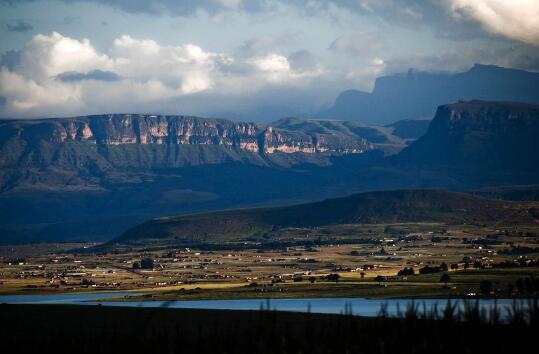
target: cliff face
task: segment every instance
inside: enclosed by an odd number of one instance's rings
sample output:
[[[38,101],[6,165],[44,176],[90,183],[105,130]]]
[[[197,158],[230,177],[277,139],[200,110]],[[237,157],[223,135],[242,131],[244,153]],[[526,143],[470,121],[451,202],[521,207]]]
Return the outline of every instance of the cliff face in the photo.
[[[463,167],[472,170],[482,169],[485,173],[489,172],[488,168],[497,169],[504,169],[514,172],[527,172],[538,169],[539,161],[539,105],[505,102],[489,102],[476,100],[448,105],[440,106],[426,134],[400,153],[399,159],[409,162],[424,164],[444,165],[456,168]],[[491,173],[498,171],[490,169]]]
[[[19,187],[92,189],[100,188],[111,183],[141,183],[156,171],[214,164],[235,163],[257,166],[289,168],[294,165],[307,163],[322,166],[331,164],[330,157],[338,155],[359,154],[374,148],[360,133],[351,131],[343,133],[335,130],[312,130],[258,125],[254,123],[237,122],[221,119],[209,119],[186,116],[171,116],[115,114],[107,115],[35,120],[0,120],[0,192]],[[315,124],[303,120],[309,126]]]
[[[38,139],[53,143],[78,142],[85,141],[101,145],[143,144],[167,144],[186,145],[191,144],[235,146],[258,153],[257,139],[258,129],[254,123],[235,123],[230,121],[205,119],[183,116],[127,115],[114,115],[81,117],[68,119],[55,119],[32,122],[17,121],[12,123],[13,127],[29,139]]]
[[[28,141],[42,141],[58,144],[69,142],[88,142],[99,145],[149,144],[182,145],[216,145],[241,149],[255,153],[272,154],[277,152],[286,153],[323,153],[338,154],[361,153],[372,149],[372,145],[365,139],[355,135],[341,146],[337,143],[328,144],[326,134],[312,134],[282,129],[275,129],[271,126],[263,127],[253,123],[235,122],[217,119],[207,119],[184,116],[169,116],[116,114],[114,115],[94,116],[34,121],[14,121],[4,122],[0,127],[4,132],[3,136],[8,139],[16,136]]]

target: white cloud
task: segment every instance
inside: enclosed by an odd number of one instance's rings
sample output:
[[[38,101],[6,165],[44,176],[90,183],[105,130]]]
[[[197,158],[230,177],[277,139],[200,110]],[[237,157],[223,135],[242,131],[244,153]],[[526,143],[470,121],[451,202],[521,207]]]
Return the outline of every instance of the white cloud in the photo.
[[[212,72],[214,68],[214,61],[218,54],[206,52],[196,45],[190,44],[179,46],[161,46],[155,41],[146,39],[140,40],[124,35],[114,41],[113,46],[110,52],[114,62],[114,71],[121,76],[141,81],[157,80],[171,87],[177,89],[183,94],[190,94],[209,89],[213,86]]]
[[[367,77],[374,81],[374,79],[383,73],[386,67],[386,64],[384,60],[380,58],[374,58],[369,62],[361,66],[350,71],[346,75],[347,80],[359,80],[363,79]]]
[[[8,100],[6,103],[13,112],[25,112],[39,110],[49,111],[51,108],[60,107],[69,111],[75,110],[81,108],[81,91],[80,87],[71,87],[60,82],[50,81],[44,84],[18,74],[11,72],[3,68],[0,71],[0,95]]]
[[[309,85],[310,80],[322,75],[323,71],[317,64],[309,68],[294,69],[286,56],[275,53],[255,57],[237,58],[221,53],[209,52],[194,44],[187,44],[176,46],[164,46],[152,40],[135,38],[125,35],[114,40],[109,50],[105,52],[98,52],[87,39],[76,40],[55,32],[50,35],[37,35],[22,49],[20,62],[10,69],[3,67],[0,72],[0,97],[4,98],[3,115],[22,116],[68,115],[111,110],[132,111],[134,107],[169,107],[171,102],[178,99],[187,99],[193,95],[222,96],[249,96],[268,87],[296,87]],[[65,77],[74,78],[68,81]]]
[[[488,31],[495,34],[534,45],[539,46],[539,0],[446,0],[447,5],[452,14],[458,18],[469,18],[478,22]]]
[[[34,36],[32,40],[28,42],[22,52],[21,60],[17,68],[17,72],[23,72],[29,77],[36,80],[44,79],[48,77],[52,77],[67,71],[75,71],[84,72],[97,69],[109,69],[112,63],[106,55],[97,53],[87,38],[79,41],[64,36],[54,31],[49,37],[41,34]]]

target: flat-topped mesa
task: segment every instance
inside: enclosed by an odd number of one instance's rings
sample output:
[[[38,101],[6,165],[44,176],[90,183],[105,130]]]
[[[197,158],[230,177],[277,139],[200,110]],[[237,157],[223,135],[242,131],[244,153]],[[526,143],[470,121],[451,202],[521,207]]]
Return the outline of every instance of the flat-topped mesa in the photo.
[[[361,153],[373,148],[369,142],[356,136],[342,144],[334,139],[318,135],[260,126],[254,123],[237,122],[221,119],[210,119],[187,116],[141,115],[129,114],[111,114],[59,119],[54,119],[31,121],[10,121],[11,128],[28,137],[53,143],[80,142],[87,142],[100,145],[153,144],[188,145],[219,145],[264,154],[301,152],[306,153],[323,153],[344,154]]]
[[[538,169],[539,160],[537,152],[539,148],[539,105],[509,102],[494,102],[474,100],[472,101],[463,101],[453,104],[440,106],[426,134],[400,153],[398,158],[410,162],[424,164],[433,164],[464,168],[468,171],[478,170],[482,173],[491,173],[499,170],[517,172],[527,174]]]

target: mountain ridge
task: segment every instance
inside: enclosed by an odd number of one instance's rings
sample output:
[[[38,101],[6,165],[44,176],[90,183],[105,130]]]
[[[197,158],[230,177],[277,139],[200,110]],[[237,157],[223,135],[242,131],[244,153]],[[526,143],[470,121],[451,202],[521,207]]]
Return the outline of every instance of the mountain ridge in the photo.
[[[333,106],[313,116],[317,117],[343,119],[375,124],[388,124],[399,120],[432,117],[435,112],[437,106],[460,100],[478,99],[496,101],[513,101],[535,103],[539,103],[539,73],[490,65],[476,64],[467,71],[453,74],[443,73],[434,73],[410,70],[406,73],[390,75],[377,78],[372,92],[353,90],[343,91],[337,98]]]
[[[341,198],[333,198],[313,203],[267,208],[227,210],[207,213],[183,215],[174,217],[157,218],[137,226],[109,242],[109,244],[125,244],[145,242],[151,240],[164,240],[168,242],[180,244],[218,242],[221,237],[232,238],[236,242],[246,241],[282,228],[310,228],[343,224],[363,224],[409,222],[479,223],[502,223],[506,221],[536,222],[536,214],[528,212],[530,203],[520,203],[484,198],[465,193],[459,193],[433,189],[426,190],[402,190],[371,192],[356,194]]]
[[[295,137],[299,140],[295,141],[284,128],[275,133],[271,125],[263,126],[259,124],[247,122],[238,122],[222,119],[175,115],[117,114],[109,114],[64,118],[29,120],[6,120],[0,121],[0,129],[4,131],[2,135],[3,140],[9,138],[7,130],[16,130],[15,134],[22,136],[29,133],[34,140],[43,140],[54,143],[75,142],[87,142],[100,145],[144,144],[199,145],[222,145],[259,153],[270,154],[277,151],[286,153],[295,152],[313,153],[317,152],[344,153],[361,152],[369,148],[367,141],[359,137],[352,141],[350,147],[340,147],[326,144],[323,134],[307,134]]]

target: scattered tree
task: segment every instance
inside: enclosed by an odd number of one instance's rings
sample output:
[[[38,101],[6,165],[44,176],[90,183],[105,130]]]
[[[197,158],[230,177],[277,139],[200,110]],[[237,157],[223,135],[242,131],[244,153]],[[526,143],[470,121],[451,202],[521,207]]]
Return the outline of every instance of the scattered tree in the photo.
[[[141,260],[140,267],[143,269],[153,269],[154,265],[154,263],[153,259],[148,257],[149,258],[144,258]]]
[[[442,271],[439,266],[435,266],[429,267],[431,266],[426,266],[419,269],[419,271],[420,274],[428,274],[437,273]]]
[[[492,291],[492,282],[488,280],[484,280],[480,282],[480,290],[483,295],[490,295]]]
[[[446,273],[445,273],[441,276],[440,281],[441,282],[443,282],[446,287],[447,285],[447,283],[450,282],[450,276]]]
[[[397,273],[398,276],[401,276],[414,275],[415,273],[414,269],[411,267],[409,268],[404,268]]]
[[[479,269],[483,269],[484,267],[483,263],[481,261],[477,260],[478,261],[474,261],[473,266],[474,268]]]
[[[379,283],[377,284],[380,286],[381,286],[381,282],[385,281],[387,279],[383,276],[379,275],[377,276],[376,276],[374,280]]]
[[[332,274],[330,274],[327,276],[327,280],[331,281],[335,281],[337,283],[340,277],[340,275],[336,273]]]
[[[448,267],[446,263],[442,262],[444,263],[441,263],[439,269],[440,267],[440,271],[448,272],[446,271],[448,271]]]
[[[92,280],[87,279],[83,279],[81,282],[82,285],[88,286],[95,285],[95,282]]]

